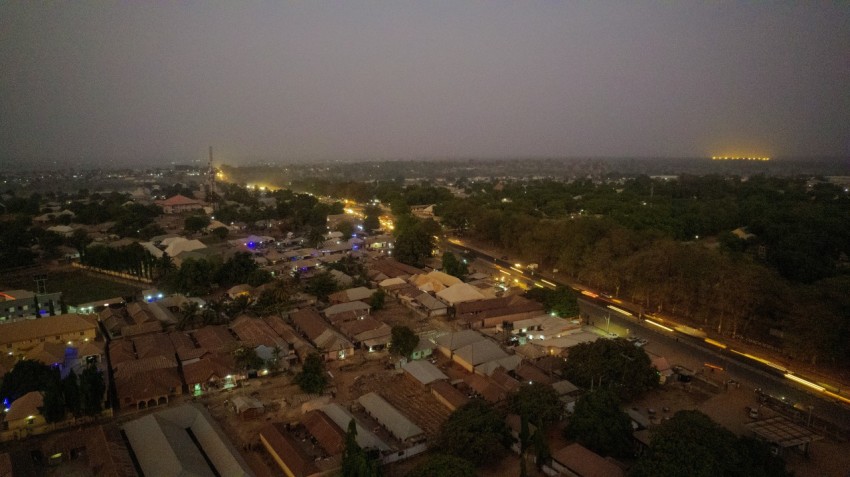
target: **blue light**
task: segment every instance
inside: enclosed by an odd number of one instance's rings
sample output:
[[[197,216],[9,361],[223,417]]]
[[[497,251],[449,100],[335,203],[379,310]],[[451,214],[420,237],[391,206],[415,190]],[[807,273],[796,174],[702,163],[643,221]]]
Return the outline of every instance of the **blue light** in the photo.
[[[253,241],[249,242],[248,241],[247,247],[251,249],[254,249],[256,245]]]

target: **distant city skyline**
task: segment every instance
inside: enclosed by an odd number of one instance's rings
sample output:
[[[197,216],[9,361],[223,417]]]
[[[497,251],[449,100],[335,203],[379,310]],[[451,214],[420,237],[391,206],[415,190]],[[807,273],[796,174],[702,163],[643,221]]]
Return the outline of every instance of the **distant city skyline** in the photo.
[[[216,161],[236,165],[265,161],[308,161],[446,158],[767,156],[778,157],[850,156],[850,8],[840,3],[813,2],[735,3],[590,2],[486,3],[458,2],[340,2],[109,4],[85,2],[67,3],[5,3],[0,6],[0,62],[0,166],[18,169],[30,164],[61,167],[206,163],[207,147],[214,146]]]

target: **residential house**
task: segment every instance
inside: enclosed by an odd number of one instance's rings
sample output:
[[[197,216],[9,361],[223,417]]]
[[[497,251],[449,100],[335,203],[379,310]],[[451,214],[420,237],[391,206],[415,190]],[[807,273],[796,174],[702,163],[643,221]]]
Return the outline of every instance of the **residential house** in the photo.
[[[542,304],[517,295],[501,297],[472,301],[466,301],[455,304],[455,318],[465,326],[472,328],[492,328],[507,322],[519,321],[537,316],[544,312],[544,308]]]
[[[358,397],[358,402],[362,405],[367,414],[375,419],[379,424],[385,428],[397,439],[402,442],[413,443],[424,439],[424,431],[391,405],[379,395],[373,392]]]
[[[551,467],[562,475],[572,477],[625,477],[625,472],[620,466],[577,443],[573,443],[552,452],[552,462]]]
[[[78,345],[87,341],[94,341],[99,337],[96,317],[91,315],[65,314],[63,315],[49,316],[33,320],[14,321],[0,324],[0,352],[15,355],[22,355],[36,346],[40,343],[60,343],[72,346]]]
[[[289,316],[296,330],[303,334],[316,347],[318,352],[323,356],[326,361],[344,359],[354,354],[354,345],[338,332],[332,329],[322,318],[316,310],[312,309],[307,309],[294,312]]]
[[[11,403],[8,410],[5,414],[3,421],[3,430],[15,432],[16,436],[23,437],[28,435],[46,424],[45,417],[41,414],[40,409],[43,405],[43,394],[39,391],[33,391],[23,395]]]
[[[322,311],[323,315],[328,318],[329,321],[333,322],[337,321],[333,318],[338,315],[346,314],[356,318],[362,318],[369,315],[371,306],[361,301],[352,301],[350,302],[333,305],[326,308]]]
[[[203,210],[204,204],[198,200],[189,198],[179,194],[178,194],[165,200],[156,201],[155,203],[160,206],[165,214],[177,214],[194,211],[199,211]]]
[[[307,453],[285,427],[283,423],[270,423],[261,429],[259,433],[259,439],[263,446],[287,477],[309,477],[321,475],[319,468],[314,464],[314,458]]]
[[[375,291],[375,290],[364,287],[357,287],[344,290],[328,295],[329,302],[333,305],[358,301],[366,302],[371,298]]]
[[[440,403],[447,407],[450,411],[454,411],[468,403],[469,399],[466,395],[453,386],[448,382],[444,380],[437,380],[430,383],[429,385],[431,392]]]
[[[202,406],[193,404],[186,404],[163,410],[126,423],[121,427],[135,459],[145,476],[213,476],[248,477],[254,475],[247,463],[229,440],[225,433]]]
[[[49,315],[52,309],[54,314],[60,312],[61,308],[60,304],[62,292],[48,293],[37,293],[25,290],[5,290],[0,292],[0,324],[5,321],[18,319],[35,317],[37,312],[39,317],[43,317]],[[38,305],[39,310],[36,310],[36,302]]]
[[[437,292],[435,296],[450,306],[455,306],[464,302],[482,300],[488,298],[484,293],[475,287],[465,283],[458,283]]]

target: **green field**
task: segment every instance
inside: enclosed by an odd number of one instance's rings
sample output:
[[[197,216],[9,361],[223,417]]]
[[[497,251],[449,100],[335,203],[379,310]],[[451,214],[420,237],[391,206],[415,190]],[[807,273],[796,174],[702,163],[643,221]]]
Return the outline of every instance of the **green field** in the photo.
[[[91,276],[79,271],[62,271],[48,274],[47,285],[48,292],[62,291],[63,295],[63,301],[69,305],[74,305],[121,296],[132,295],[144,288],[140,286],[133,286],[122,283],[117,283],[105,278]],[[34,285],[31,277],[14,280],[2,279],[4,287],[8,289],[19,289],[34,290]]]

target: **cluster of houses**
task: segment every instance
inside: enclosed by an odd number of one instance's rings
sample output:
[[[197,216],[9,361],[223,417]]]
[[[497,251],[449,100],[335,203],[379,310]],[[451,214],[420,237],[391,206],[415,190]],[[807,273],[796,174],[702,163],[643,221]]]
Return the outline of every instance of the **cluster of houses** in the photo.
[[[375,318],[368,305],[370,296],[378,289],[394,297],[421,317],[440,317],[457,322],[460,332],[423,334],[409,361],[402,360],[399,371],[451,412],[464,405],[473,397],[480,397],[497,406],[506,406],[508,397],[524,383],[541,383],[554,388],[568,410],[574,405],[580,390],[559,375],[563,362],[562,352],[570,346],[597,339],[600,335],[584,332],[578,324],[546,314],[540,304],[516,295],[498,296],[493,282],[480,275],[467,282],[438,271],[427,272],[385,257],[365,263],[373,288],[356,287],[329,296],[329,305],[323,309],[309,307],[292,312],[289,316],[293,328],[312,344],[328,361],[346,359],[358,352],[367,353],[387,348],[391,340],[391,327]],[[383,393],[392,390],[365,393],[347,408],[337,403],[326,403],[303,414],[299,424],[271,423],[260,432],[260,441],[287,475],[303,476],[318,475],[338,467],[347,425],[354,418],[361,447],[376,452],[385,463],[422,452],[429,446],[422,426],[406,408],[393,406]],[[611,475],[622,475],[622,469],[574,443],[568,450],[559,450],[554,466],[560,469],[581,468],[580,461],[595,458],[603,468],[616,469]],[[519,435],[518,420],[513,427]],[[529,347],[540,347],[537,353]]]
[[[397,300],[421,319],[436,318],[454,322],[459,332],[423,334],[409,359],[399,363],[397,371],[451,412],[478,396],[497,406],[505,406],[508,396],[524,383],[535,382],[553,386],[567,408],[574,403],[579,389],[558,375],[566,349],[599,336],[582,330],[578,323],[546,314],[541,304],[501,289],[493,278],[477,272],[463,280],[436,270],[426,271],[391,259],[393,237],[383,235],[346,237],[331,230],[316,247],[305,247],[303,238],[252,235],[209,247],[201,241],[170,233],[139,244],[155,257],[170,256],[178,266],[185,259],[247,251],[260,266],[275,275],[298,274],[305,277],[346,256],[363,258],[370,286],[351,287],[355,279],[335,270],[330,272],[342,290],[330,295],[321,307],[315,298],[300,296],[295,309],[283,316],[238,316],[226,325],[209,325],[187,331],[176,329],[176,315],[186,297],[143,297],[138,302],[82,307],[89,315],[60,315],[3,324],[0,343],[8,370],[16,359],[29,358],[68,370],[93,361],[104,370],[115,392],[114,403],[122,410],[163,409],[124,425],[125,436],[145,474],[157,475],[166,468],[191,472],[197,464],[194,453],[199,446],[170,437],[174,426],[192,430],[205,447],[215,450],[214,467],[231,475],[251,475],[241,458],[202,408],[190,405],[164,407],[185,395],[195,396],[234,387],[254,373],[261,375],[272,369],[287,369],[315,352],[328,361],[346,360],[359,353],[379,352],[390,348],[392,329],[369,305],[378,289]],[[426,425],[401,406],[394,406],[381,391],[364,393],[348,406],[327,400],[306,409],[298,423],[269,423],[258,433],[258,440],[288,476],[322,475],[339,467],[349,422],[355,420],[358,444],[387,463],[427,451]],[[39,428],[41,394],[31,393],[13,402],[3,421],[3,438],[16,438]],[[157,203],[167,215],[208,210],[202,201],[178,195]],[[593,457],[580,446],[554,452],[556,464],[567,470]],[[240,285],[228,290],[230,297],[258,298],[263,289]],[[263,405],[242,396],[231,403],[237,413],[250,413]],[[260,369],[239,361],[239,351],[250,350],[263,364]],[[0,296],[0,310],[4,300],[19,300],[13,292]],[[208,230],[234,226],[212,221]],[[508,420],[517,435],[520,427],[514,416]]]

